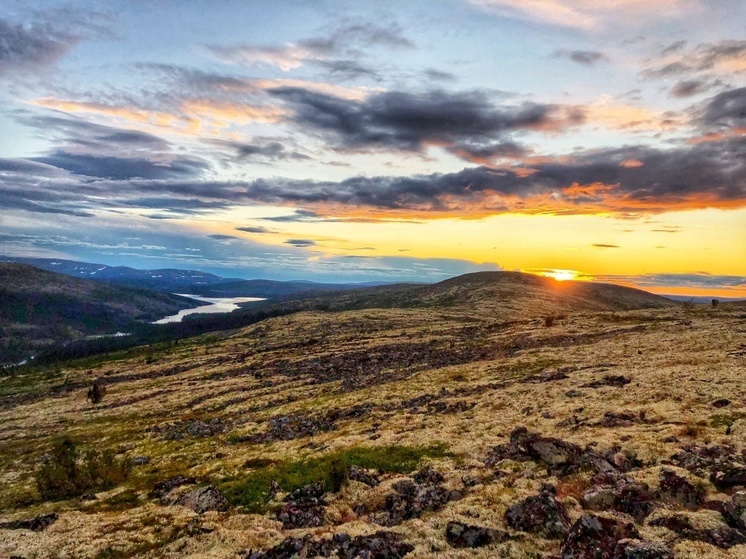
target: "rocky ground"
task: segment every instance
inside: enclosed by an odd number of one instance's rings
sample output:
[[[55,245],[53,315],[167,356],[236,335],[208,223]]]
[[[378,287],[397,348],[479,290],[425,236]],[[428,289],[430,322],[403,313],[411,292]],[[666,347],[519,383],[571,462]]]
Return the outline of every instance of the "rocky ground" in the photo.
[[[336,313],[307,312],[269,320],[246,329],[3,377],[0,383],[0,557],[203,557],[226,558],[338,557],[683,558],[746,558],[746,312],[742,307],[722,306],[565,314],[548,326],[544,316],[527,309],[502,318],[464,309],[374,309]],[[69,498],[43,499],[36,481],[55,441],[67,434],[80,450],[110,451],[116,463],[130,465],[120,479]],[[99,378],[106,392],[96,405],[85,398],[89,385]]]

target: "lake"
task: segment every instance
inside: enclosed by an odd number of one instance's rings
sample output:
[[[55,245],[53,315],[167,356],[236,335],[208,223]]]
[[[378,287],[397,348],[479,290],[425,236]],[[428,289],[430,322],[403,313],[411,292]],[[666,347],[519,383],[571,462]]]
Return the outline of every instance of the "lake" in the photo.
[[[228,313],[239,308],[240,303],[263,301],[265,298],[243,297],[221,298],[209,298],[186,294],[175,294],[180,296],[187,297],[204,302],[209,304],[193,308],[181,310],[177,314],[165,317],[151,324],[163,324],[175,322],[180,322],[186,315],[197,314]]]

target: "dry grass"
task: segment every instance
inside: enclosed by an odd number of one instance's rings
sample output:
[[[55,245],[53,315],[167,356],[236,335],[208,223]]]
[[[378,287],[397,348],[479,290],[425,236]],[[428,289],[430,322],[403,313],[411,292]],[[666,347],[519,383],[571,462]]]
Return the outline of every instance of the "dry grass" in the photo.
[[[637,474],[654,484],[659,466],[685,443],[730,442],[742,450],[746,441],[725,434],[746,401],[746,358],[728,356],[743,341],[746,328],[738,310],[722,305],[715,312],[674,308],[606,313],[569,313],[549,329],[544,326],[545,311],[507,323],[473,313],[468,323],[456,309],[367,310],[334,314],[307,312],[266,321],[224,338],[201,339],[84,367],[66,366],[55,372],[36,371],[20,377],[0,379],[0,448],[1,520],[23,518],[55,509],[61,518],[44,532],[0,531],[0,555],[101,558],[109,546],[117,551],[109,557],[235,557],[239,549],[268,548],[287,535],[270,514],[245,514],[239,509],[199,517],[184,508],[159,506],[145,495],[154,482],[180,473],[226,487],[255,471],[301,460],[313,464],[361,447],[378,449],[443,445],[452,455],[424,458],[445,475],[448,488],[462,488],[461,477],[471,476],[480,480],[462,499],[396,528],[416,549],[409,557],[530,557],[559,551],[557,542],[531,538],[474,551],[453,550],[444,540],[444,524],[455,519],[504,530],[503,511],[548,480],[557,484],[558,495],[576,519],[583,511],[577,503],[590,478],[585,473],[557,480],[535,463],[504,462],[498,467],[507,474],[496,479],[482,463],[491,447],[504,442],[517,425],[584,446],[593,443],[599,451],[616,445],[637,455],[647,466]],[[69,435],[81,445],[109,449],[124,457],[147,456],[149,463],[134,468],[128,480],[89,505],[73,500],[51,504],[40,501],[32,477],[56,436]],[[379,503],[402,471],[385,472],[382,485],[372,489],[353,482],[331,498],[327,514],[340,525],[317,528],[316,533],[371,533],[375,528],[352,511],[355,502]],[[251,444],[246,437],[267,431],[269,420],[280,415],[300,413],[316,418],[370,404],[368,415],[336,419],[333,429],[293,440]],[[225,430],[211,436],[167,440],[152,427],[198,419],[204,421],[222,420]],[[746,557],[743,545],[724,551],[702,543],[682,541],[675,544],[676,557]],[[377,355],[377,361],[362,362],[351,371],[311,370],[308,364],[357,352]],[[625,412],[644,418],[625,427],[599,427],[606,412]],[[95,377],[105,379],[107,395],[98,406],[86,401],[86,388]],[[584,387],[610,373],[631,379],[625,387]],[[664,528],[639,527],[645,537],[671,539]],[[568,377],[543,383],[538,377],[560,371]],[[710,403],[719,398],[729,398],[731,406],[716,410]],[[433,348],[418,361],[410,361],[415,348]],[[459,362],[440,362],[458,351],[469,357]],[[366,380],[357,386],[343,383],[350,374]],[[68,392],[58,388],[65,383],[81,387]],[[17,394],[40,394],[25,401]],[[705,514],[700,522],[716,522]]]

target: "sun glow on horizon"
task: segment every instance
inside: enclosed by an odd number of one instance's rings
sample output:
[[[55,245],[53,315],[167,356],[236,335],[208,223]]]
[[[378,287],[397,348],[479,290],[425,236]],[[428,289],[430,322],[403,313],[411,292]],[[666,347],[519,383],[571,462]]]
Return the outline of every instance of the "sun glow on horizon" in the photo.
[[[569,281],[581,279],[584,275],[580,271],[567,269],[562,269],[548,268],[546,269],[530,269],[522,270],[523,272],[541,276],[553,278],[557,281]]]

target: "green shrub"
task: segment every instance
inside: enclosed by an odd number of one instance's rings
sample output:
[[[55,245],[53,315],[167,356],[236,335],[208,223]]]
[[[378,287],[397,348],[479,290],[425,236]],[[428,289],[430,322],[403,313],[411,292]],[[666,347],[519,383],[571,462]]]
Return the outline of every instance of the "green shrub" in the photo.
[[[265,513],[270,497],[270,485],[272,481],[276,482],[283,491],[289,492],[315,482],[322,482],[326,491],[333,492],[339,491],[347,481],[349,469],[353,465],[382,472],[403,473],[414,471],[424,457],[437,457],[452,456],[443,445],[419,447],[396,445],[381,447],[354,447],[334,452],[320,457],[303,460],[281,462],[258,468],[244,479],[225,482],[219,487],[231,504],[244,506],[248,512]]]
[[[56,500],[77,497],[88,491],[110,489],[127,479],[131,466],[129,460],[116,458],[113,452],[109,450],[105,451],[89,450],[81,456],[74,442],[68,437],[64,437],[54,443],[51,451],[45,458],[42,464],[35,474],[35,482],[42,500]]]

